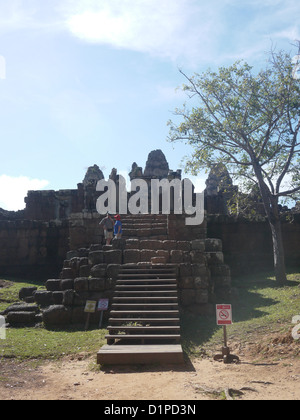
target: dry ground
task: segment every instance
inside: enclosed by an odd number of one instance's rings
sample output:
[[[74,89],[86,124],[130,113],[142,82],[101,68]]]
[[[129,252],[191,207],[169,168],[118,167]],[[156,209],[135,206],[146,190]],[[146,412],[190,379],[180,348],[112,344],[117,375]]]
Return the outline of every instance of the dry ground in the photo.
[[[255,345],[244,347],[233,345],[233,353],[240,357],[241,363],[226,365],[222,362],[216,362],[211,358],[188,360],[184,366],[166,366],[160,367],[140,366],[108,367],[100,369],[95,363],[95,357],[87,357],[83,354],[66,358],[57,362],[44,362],[36,366],[30,361],[22,362],[6,359],[0,361],[0,400],[7,400],[152,400],[172,400],[176,401],[185,400],[209,400],[229,398],[240,400],[300,400],[300,357],[295,355],[299,349],[300,342],[294,342],[288,337],[279,336],[274,338],[272,345]]]

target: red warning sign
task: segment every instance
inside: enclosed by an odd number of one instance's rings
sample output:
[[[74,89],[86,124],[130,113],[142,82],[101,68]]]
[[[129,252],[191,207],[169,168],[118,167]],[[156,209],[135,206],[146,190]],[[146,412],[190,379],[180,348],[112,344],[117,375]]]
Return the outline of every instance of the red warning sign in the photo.
[[[216,305],[216,311],[217,321],[217,325],[228,325],[232,324],[232,309],[231,305],[227,304],[229,305],[221,304],[223,305]]]

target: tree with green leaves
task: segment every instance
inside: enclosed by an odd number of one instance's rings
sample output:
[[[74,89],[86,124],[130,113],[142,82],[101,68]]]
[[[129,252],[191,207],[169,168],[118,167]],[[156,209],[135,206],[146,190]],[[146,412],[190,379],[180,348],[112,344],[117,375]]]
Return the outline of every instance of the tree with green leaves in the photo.
[[[192,156],[186,161],[186,167],[194,176],[202,169],[208,169],[221,162],[225,165],[233,179],[243,180],[248,190],[257,185],[261,195],[265,211],[271,230],[273,245],[275,275],[278,286],[286,283],[286,271],[279,210],[278,205],[280,197],[296,197],[300,190],[299,154],[300,148],[298,137],[300,126],[300,82],[293,77],[293,68],[290,56],[284,52],[272,52],[266,68],[256,73],[245,61],[239,61],[229,67],[220,67],[217,72],[209,70],[201,74],[195,74],[190,77],[180,70],[187,81],[182,87],[194,105],[189,110],[186,104],[180,109],[175,109],[175,115],[181,118],[178,124],[169,120],[170,132],[169,141],[183,141],[192,146],[193,150]]]

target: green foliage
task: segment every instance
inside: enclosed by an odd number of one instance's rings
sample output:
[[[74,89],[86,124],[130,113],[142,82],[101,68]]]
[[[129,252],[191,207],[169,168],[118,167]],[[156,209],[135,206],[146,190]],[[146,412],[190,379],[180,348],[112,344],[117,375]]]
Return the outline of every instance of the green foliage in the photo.
[[[95,354],[105,342],[106,329],[92,329],[85,332],[83,324],[82,330],[77,328],[76,330],[71,328],[62,330],[46,330],[42,324],[39,328],[10,328],[6,330],[6,340],[0,340],[0,357],[12,358],[23,359],[58,359],[66,355],[80,353],[91,354]],[[18,295],[19,291],[22,287],[26,287],[35,286],[39,288],[43,287],[38,283],[12,280],[9,287],[0,288],[0,311],[2,311],[11,304],[19,301]]]
[[[178,125],[169,120],[170,141],[183,140],[193,147],[194,151],[186,166],[194,174],[201,169],[207,169],[220,162],[225,164],[231,175],[238,179],[242,177],[253,185],[264,180],[272,194],[278,196],[296,193],[300,188],[298,165],[299,161],[299,146],[297,138],[300,127],[299,111],[300,84],[292,76],[291,56],[281,52],[277,54],[272,52],[270,66],[256,74],[247,63],[239,61],[227,68],[222,67],[216,72],[209,70],[201,74],[196,74],[190,77],[181,72],[188,81],[182,88],[190,98],[198,99],[199,105],[188,110],[186,106],[174,112],[183,119]],[[284,192],[281,188],[283,180],[287,176],[292,183]],[[260,171],[261,180],[257,179]]]

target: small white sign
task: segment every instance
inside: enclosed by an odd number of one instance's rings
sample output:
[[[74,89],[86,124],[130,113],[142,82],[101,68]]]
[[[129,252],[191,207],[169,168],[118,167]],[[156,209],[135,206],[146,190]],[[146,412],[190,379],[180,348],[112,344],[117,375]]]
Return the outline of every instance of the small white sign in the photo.
[[[108,309],[109,299],[100,299],[98,302],[97,310],[100,311],[104,311]]]
[[[6,339],[6,335],[5,318],[2,316],[0,316],[0,341],[1,339],[5,340]]]
[[[225,304],[219,305],[221,304],[217,305],[216,306],[216,311],[217,321],[217,325],[228,325],[232,324],[232,308],[230,304]]]

